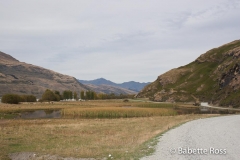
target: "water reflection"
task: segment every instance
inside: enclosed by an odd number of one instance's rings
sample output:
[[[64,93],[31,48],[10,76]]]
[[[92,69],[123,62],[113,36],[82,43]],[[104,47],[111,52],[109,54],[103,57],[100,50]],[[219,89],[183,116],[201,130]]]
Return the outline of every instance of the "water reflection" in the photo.
[[[36,110],[34,111],[29,111],[21,112],[18,118],[27,119],[45,118],[61,118],[61,111],[59,110]]]

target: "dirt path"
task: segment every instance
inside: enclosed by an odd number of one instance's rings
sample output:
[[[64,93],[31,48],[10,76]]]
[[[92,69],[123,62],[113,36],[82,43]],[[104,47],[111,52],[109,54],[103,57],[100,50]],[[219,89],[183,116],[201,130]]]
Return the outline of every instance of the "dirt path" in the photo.
[[[51,155],[47,154],[45,155],[41,155],[37,153],[33,152],[23,152],[19,153],[14,153],[9,155],[9,158],[12,160],[94,160],[96,159],[88,158],[73,158],[71,157],[65,158],[55,155]]]
[[[239,152],[240,144],[239,136],[240,134],[240,115],[231,115],[233,116],[228,116],[209,118],[196,120],[186,123],[181,126],[171,130],[159,138],[159,142],[157,146],[156,151],[153,155],[146,157],[142,158],[142,160],[170,160],[174,159],[187,160],[198,160],[202,159],[215,160],[223,159],[234,160],[238,160],[240,156],[240,150]]]

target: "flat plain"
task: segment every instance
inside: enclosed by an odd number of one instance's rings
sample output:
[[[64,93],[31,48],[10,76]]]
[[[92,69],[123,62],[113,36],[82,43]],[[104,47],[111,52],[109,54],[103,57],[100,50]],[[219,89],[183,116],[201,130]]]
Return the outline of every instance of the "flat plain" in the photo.
[[[25,103],[16,105],[4,104],[0,103],[0,159],[8,159],[10,153],[25,152],[34,152],[39,155],[43,154],[56,155],[63,157],[106,159],[138,159],[153,152],[156,142],[155,138],[164,132],[176,126],[191,120],[214,116],[218,116],[215,114],[180,114],[173,109],[181,104],[174,104],[162,103],[156,104],[149,102],[142,102],[136,101],[124,102],[121,100],[107,100],[105,101],[66,102],[42,103]],[[53,119],[48,118],[42,119],[26,119],[16,118],[15,115],[19,115],[23,111],[42,110],[61,110],[62,117]],[[194,107],[189,105],[186,107]]]

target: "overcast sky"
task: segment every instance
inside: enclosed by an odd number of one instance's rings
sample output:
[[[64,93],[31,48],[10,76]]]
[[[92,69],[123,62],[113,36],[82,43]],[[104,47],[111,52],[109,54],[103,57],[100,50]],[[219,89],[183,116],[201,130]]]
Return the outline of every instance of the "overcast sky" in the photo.
[[[240,0],[140,0],[0,0],[0,51],[4,52],[11,55],[20,61],[40,66],[84,80],[89,80],[102,77],[118,83],[124,82],[132,80],[140,82],[151,82],[155,80],[157,76],[173,68],[188,64],[202,54],[211,49],[240,38]]]

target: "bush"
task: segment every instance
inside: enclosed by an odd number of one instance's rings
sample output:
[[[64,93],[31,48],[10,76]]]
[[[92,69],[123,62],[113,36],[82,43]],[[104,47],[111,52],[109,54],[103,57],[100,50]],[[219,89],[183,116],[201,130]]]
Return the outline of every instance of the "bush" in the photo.
[[[36,97],[32,95],[21,95],[22,100],[20,101],[23,102],[36,102]]]
[[[3,94],[2,101],[3,103],[16,104],[18,104],[20,102],[36,102],[36,97],[32,95],[25,95],[9,94],[5,94],[4,96]]]
[[[45,102],[41,99],[39,99],[38,102]]]
[[[17,104],[20,102],[21,102],[21,97],[19,95],[15,94],[7,94],[3,95],[2,99],[2,103]]]

